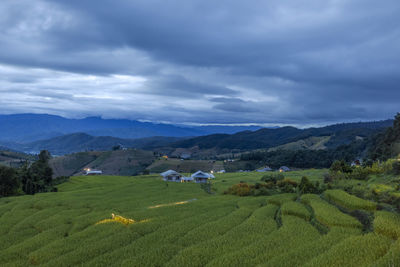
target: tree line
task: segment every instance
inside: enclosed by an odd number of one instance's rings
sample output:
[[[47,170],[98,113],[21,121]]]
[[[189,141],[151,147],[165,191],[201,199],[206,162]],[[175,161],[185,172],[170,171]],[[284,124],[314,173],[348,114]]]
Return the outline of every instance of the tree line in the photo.
[[[24,194],[28,194],[32,195],[41,192],[57,191],[55,185],[57,180],[52,179],[53,172],[49,165],[49,161],[51,157],[49,152],[43,149],[38,156],[38,160],[32,163],[26,162],[20,169],[4,166],[0,166],[0,196],[7,196]]]

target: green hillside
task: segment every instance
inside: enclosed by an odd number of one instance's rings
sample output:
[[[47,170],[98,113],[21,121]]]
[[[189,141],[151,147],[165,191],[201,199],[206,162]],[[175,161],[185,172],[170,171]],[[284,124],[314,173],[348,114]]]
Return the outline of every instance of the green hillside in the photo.
[[[295,194],[282,194],[270,196],[244,197],[222,194],[227,187],[241,181],[259,181],[262,174],[256,173],[218,174],[212,186],[214,194],[208,194],[200,185],[191,183],[165,183],[157,176],[122,177],[118,176],[86,176],[72,177],[70,181],[59,186],[57,193],[42,193],[31,196],[0,198],[0,262],[4,266],[164,266],[400,266],[399,214],[387,211],[378,211],[368,202],[339,190],[327,191],[329,200],[324,195],[306,194],[300,197]],[[299,181],[304,174],[314,181],[321,181],[321,171],[310,170],[288,174],[292,180]],[[356,207],[368,216],[374,227],[368,229],[355,214],[345,211],[344,207]]]
[[[26,162],[30,162],[35,160],[36,158],[35,156],[26,154],[19,152],[8,150],[0,150],[0,165],[3,165],[13,167],[18,167],[22,165]]]
[[[75,153],[59,157],[55,157],[50,160],[50,165],[52,168],[55,176],[69,176],[78,174],[82,174],[84,168],[93,168],[102,170],[104,174],[113,175],[137,175],[152,163],[155,159],[153,152],[133,149],[129,149],[127,150],[105,151],[83,152]]]

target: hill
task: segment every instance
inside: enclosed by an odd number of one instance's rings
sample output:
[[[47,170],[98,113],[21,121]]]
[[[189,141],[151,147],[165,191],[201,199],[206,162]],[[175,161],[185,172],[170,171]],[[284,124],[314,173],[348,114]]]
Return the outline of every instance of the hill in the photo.
[[[3,266],[28,266],[32,265],[65,266],[261,266],[398,266],[400,262],[399,223],[398,213],[375,210],[376,204],[339,190],[329,190],[322,196],[315,194],[296,195],[288,192],[271,196],[243,197],[222,194],[228,187],[241,181],[259,183],[262,173],[220,174],[212,184],[215,194],[207,194],[199,184],[187,183],[169,183],[168,187],[158,176],[125,177],[113,176],[72,177],[70,181],[58,186],[59,192],[42,193],[31,196],[0,198],[1,223],[0,234],[0,258]],[[313,175],[313,181],[322,182],[321,174],[314,171],[291,173],[290,179],[299,182],[303,175]]]
[[[127,148],[135,148],[151,150],[153,148],[167,145],[173,142],[185,139],[182,137],[154,137],[135,139],[125,139],[108,136],[92,136],[85,133],[73,133],[52,138],[23,144],[8,142],[7,145],[16,150],[23,151],[26,153],[36,154],[43,150],[47,150],[54,155],[63,155],[77,152],[94,151],[101,151],[112,150],[114,146],[119,146]]]
[[[259,149],[268,149],[303,140],[303,143],[307,143],[313,137],[317,137],[321,140],[325,140],[322,146],[318,147],[322,149],[328,148],[333,149],[342,145],[349,144],[356,140],[367,138],[384,130],[393,124],[393,120],[385,120],[387,121],[351,123],[339,124],[318,128],[299,129],[292,127],[285,127],[274,129],[262,129],[255,131],[245,131],[230,135],[226,134],[217,134],[192,138],[176,142],[169,146],[174,149],[179,148],[190,148],[195,147],[201,150],[212,150],[216,154],[233,150],[244,151]]]
[[[102,170],[104,174],[111,175],[136,175],[144,171],[156,159],[152,152],[133,149],[126,150],[108,151],[83,152],[75,153],[58,157],[51,158],[49,165],[53,169],[54,177],[61,176],[69,176],[83,173],[83,169],[86,168],[98,169]]]
[[[185,127],[169,124],[165,124],[135,121],[136,120],[116,119],[103,119],[99,117],[90,117],[82,119],[69,119],[54,115],[40,114],[15,114],[11,115],[0,115],[0,140],[4,142],[9,141],[23,143],[52,138],[58,136],[80,132],[96,136],[110,136],[127,139],[141,138],[155,136],[171,136],[176,137],[197,136],[220,132],[225,133],[233,133],[248,129],[253,130],[261,128],[256,126],[201,126]]]
[[[20,152],[14,151],[10,149],[4,147],[0,147],[0,164],[3,165],[13,167],[19,167],[25,163],[26,162],[30,162],[36,160],[36,156],[30,155]]]

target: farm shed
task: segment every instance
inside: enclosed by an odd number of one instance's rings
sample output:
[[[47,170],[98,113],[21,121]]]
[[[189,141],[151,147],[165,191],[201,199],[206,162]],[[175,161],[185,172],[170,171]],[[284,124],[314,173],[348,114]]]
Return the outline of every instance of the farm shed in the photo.
[[[190,176],[194,179],[196,183],[207,183],[208,179],[213,179],[215,178],[214,175],[200,171],[198,171]]]
[[[257,172],[263,172],[272,171],[272,169],[268,166],[264,167],[266,168],[258,169]]]
[[[180,182],[182,177],[182,175],[177,172],[173,170],[169,170],[160,174],[163,178],[164,181],[169,181]]]
[[[101,170],[91,169],[85,169],[85,173],[83,174],[88,175],[101,175],[102,173],[102,171]]]
[[[282,166],[279,168],[279,172],[287,172],[292,170],[288,167],[286,166]]]
[[[184,175],[181,179],[181,181],[182,183],[187,182],[193,182],[194,180],[194,178],[190,177],[185,177]]]

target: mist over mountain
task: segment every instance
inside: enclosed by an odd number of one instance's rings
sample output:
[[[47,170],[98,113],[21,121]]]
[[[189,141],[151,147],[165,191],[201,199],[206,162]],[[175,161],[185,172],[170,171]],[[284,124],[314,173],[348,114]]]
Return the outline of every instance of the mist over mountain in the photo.
[[[90,117],[82,119],[70,119],[59,116],[44,114],[15,114],[11,115],[0,115],[0,141],[26,143],[55,137],[73,133],[86,133],[95,136],[109,136],[128,139],[142,138],[156,136],[186,137],[191,136],[198,136],[216,133],[228,133],[230,134],[245,130],[256,130],[261,127],[255,126],[195,126],[185,127],[168,124],[162,124],[123,119],[103,119],[99,117]]]

